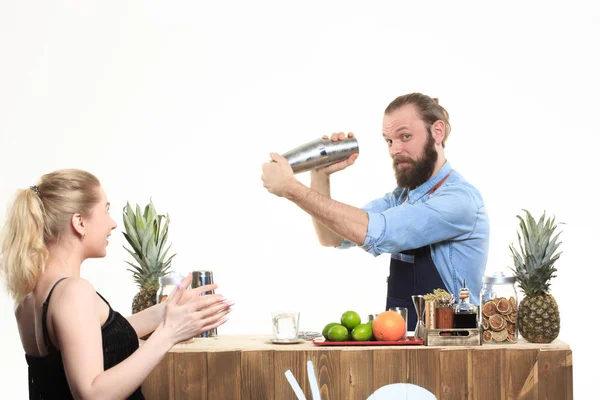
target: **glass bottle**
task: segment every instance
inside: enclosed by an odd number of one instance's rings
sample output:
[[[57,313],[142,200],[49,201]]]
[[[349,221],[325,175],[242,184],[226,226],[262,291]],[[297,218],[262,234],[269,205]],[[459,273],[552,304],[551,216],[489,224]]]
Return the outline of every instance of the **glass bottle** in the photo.
[[[470,292],[466,286],[466,281],[463,279],[463,286],[460,291],[459,296],[459,303],[454,305],[454,328],[478,328],[478,313],[477,306],[469,302],[470,298]]]
[[[518,339],[517,312],[518,308],[518,301],[515,276],[505,274],[501,272],[497,272],[490,276],[484,276],[482,280],[483,284],[480,295],[480,316],[483,338],[483,343],[498,343],[505,344],[516,343]]]

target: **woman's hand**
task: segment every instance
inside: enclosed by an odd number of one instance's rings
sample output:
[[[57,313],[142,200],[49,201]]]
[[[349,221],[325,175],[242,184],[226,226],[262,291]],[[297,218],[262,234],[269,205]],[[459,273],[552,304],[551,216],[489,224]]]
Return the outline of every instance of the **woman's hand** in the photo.
[[[227,321],[226,315],[230,312],[230,308],[233,303],[226,301],[225,297],[219,294],[201,295],[204,292],[217,289],[218,285],[207,285],[191,290],[186,290],[192,279],[191,273],[169,297],[166,305],[164,322],[158,327],[162,329],[174,346],[174,344],[191,338],[199,334],[216,328]]]

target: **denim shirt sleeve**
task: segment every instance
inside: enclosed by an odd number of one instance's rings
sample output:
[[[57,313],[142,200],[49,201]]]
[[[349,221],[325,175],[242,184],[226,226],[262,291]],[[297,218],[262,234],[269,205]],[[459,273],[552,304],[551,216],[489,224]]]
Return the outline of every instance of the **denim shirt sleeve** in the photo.
[[[382,198],[377,199],[369,203],[360,209],[367,212],[370,220],[370,216],[369,213],[382,213],[387,210],[394,205],[394,193],[388,193]],[[340,245],[335,247],[340,249],[344,249],[356,246],[358,245],[346,239],[344,239]]]
[[[366,239],[362,248],[375,256],[385,253],[395,253],[406,250],[418,248],[430,244],[452,239],[467,238],[471,233],[476,222],[478,208],[474,198],[463,185],[445,185],[423,202],[419,202],[414,204],[406,203],[389,208],[383,211],[368,210],[369,221]]]

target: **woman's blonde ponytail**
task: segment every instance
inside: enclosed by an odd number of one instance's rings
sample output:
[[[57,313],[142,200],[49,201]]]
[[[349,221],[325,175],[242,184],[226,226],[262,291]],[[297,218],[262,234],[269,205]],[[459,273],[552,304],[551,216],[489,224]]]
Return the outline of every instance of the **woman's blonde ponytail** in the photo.
[[[1,237],[0,253],[2,257],[2,271],[8,291],[17,305],[21,303],[27,294],[33,290],[41,274],[48,255],[48,251],[44,239],[44,214],[43,205],[38,195],[33,189],[24,189],[17,192],[12,206],[9,210]]]

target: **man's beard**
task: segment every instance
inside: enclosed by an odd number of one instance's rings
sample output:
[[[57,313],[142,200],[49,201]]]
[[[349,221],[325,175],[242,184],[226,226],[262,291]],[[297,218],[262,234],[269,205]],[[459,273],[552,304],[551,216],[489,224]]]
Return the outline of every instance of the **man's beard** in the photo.
[[[430,132],[422,156],[415,160],[405,156],[397,156],[393,158],[393,166],[398,187],[404,187],[410,190],[414,189],[426,182],[432,175],[438,158],[438,156],[435,146],[435,142]],[[404,162],[410,163],[410,165],[399,168],[398,165]]]

